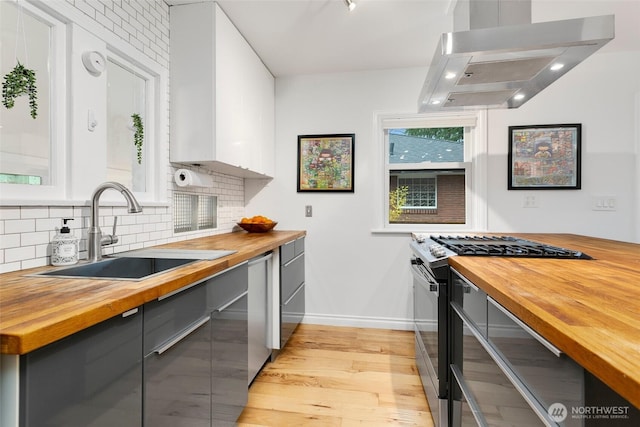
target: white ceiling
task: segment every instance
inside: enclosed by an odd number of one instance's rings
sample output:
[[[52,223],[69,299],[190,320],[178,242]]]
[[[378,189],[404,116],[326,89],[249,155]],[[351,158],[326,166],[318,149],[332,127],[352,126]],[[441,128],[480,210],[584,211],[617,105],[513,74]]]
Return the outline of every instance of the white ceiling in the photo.
[[[453,29],[452,10],[457,0],[354,0],[358,7],[350,13],[343,0],[218,0],[219,4],[275,76],[355,71],[428,66],[440,35]],[[601,50],[640,50],[640,0],[532,0],[532,21],[536,22],[616,13],[616,38]],[[196,2],[201,0],[164,0],[171,5]]]

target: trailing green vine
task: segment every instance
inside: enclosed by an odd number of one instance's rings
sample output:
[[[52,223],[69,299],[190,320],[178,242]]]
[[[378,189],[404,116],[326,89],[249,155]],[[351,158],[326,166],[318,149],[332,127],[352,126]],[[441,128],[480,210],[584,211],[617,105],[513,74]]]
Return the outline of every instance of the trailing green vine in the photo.
[[[141,118],[139,114],[135,113],[131,116],[133,121],[133,125],[135,130],[134,137],[134,143],[137,149],[137,159],[139,165],[142,161],[142,149],[144,138],[144,126]]]
[[[35,120],[37,116],[37,98],[36,75],[35,71],[26,68],[18,61],[13,70],[4,76],[4,80],[2,86],[2,91],[3,105],[8,109],[13,108],[15,104],[15,98],[22,95],[29,95],[30,116]]]

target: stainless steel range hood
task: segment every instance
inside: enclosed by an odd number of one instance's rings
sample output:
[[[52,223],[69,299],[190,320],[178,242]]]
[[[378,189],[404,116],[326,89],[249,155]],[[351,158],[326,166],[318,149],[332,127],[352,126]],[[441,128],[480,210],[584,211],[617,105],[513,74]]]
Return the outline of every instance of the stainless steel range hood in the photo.
[[[536,23],[531,23],[531,0],[458,0],[454,14],[454,32],[442,34],[437,47],[418,101],[419,112],[463,110],[485,108],[517,108],[614,38],[614,16],[610,15]]]

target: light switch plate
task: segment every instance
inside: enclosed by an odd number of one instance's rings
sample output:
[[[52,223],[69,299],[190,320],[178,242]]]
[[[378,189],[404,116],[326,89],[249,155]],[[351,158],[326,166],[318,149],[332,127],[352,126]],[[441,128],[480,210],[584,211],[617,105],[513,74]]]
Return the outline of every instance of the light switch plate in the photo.
[[[305,216],[308,217],[312,217],[312,206],[310,205],[306,205],[305,208]]]
[[[592,210],[597,211],[616,211],[617,201],[614,196],[593,196],[592,199]]]

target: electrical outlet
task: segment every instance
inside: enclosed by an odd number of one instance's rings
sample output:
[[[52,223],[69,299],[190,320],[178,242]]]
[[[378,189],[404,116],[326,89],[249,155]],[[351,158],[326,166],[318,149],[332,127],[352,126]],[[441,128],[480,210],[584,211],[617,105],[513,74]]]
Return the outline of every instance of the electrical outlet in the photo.
[[[305,208],[305,216],[308,217],[312,217],[312,206],[310,205],[306,205]]]
[[[599,211],[616,211],[617,202],[616,198],[612,196],[593,196],[592,199],[592,210]]]
[[[523,199],[523,202],[522,207],[527,208],[537,208],[539,207],[537,195],[525,195]]]

